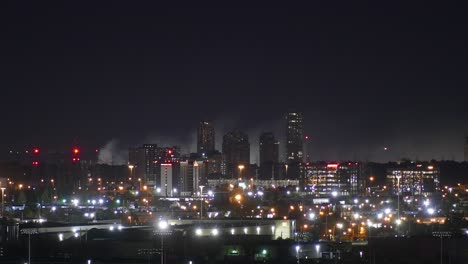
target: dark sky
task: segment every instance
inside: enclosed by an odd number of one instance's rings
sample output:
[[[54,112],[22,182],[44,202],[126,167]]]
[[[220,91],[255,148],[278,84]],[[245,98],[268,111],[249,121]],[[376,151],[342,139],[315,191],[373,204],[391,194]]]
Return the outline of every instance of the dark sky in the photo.
[[[309,1],[308,5],[283,4],[279,5],[228,5],[225,0],[215,5],[202,6],[178,2],[173,6],[164,6],[158,1],[149,1],[144,4],[139,1],[66,1],[54,3],[41,1],[1,1],[0,8],[1,33],[0,38],[1,133],[0,146],[1,153],[34,145],[46,150],[68,150],[75,140],[85,149],[100,148],[113,139],[117,148],[124,149],[133,144],[154,141],[164,144],[180,144],[187,150],[194,150],[196,123],[205,117],[217,123],[217,146],[221,145],[221,135],[236,127],[248,131],[252,145],[252,161],[257,159],[258,136],[261,131],[273,130],[284,144],[283,113],[291,109],[304,111],[306,132],[312,139],[310,147],[313,159],[354,159],[384,161],[406,157],[414,159],[462,159],[464,136],[468,134],[467,41],[467,27],[466,8],[444,0],[433,5],[425,1]]]

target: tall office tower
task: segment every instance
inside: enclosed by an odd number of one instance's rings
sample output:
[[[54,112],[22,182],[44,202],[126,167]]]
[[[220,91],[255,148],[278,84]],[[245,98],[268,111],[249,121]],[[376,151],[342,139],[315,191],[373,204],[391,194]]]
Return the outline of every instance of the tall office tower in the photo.
[[[242,176],[242,170],[247,167],[250,163],[250,145],[248,140],[248,136],[244,133],[238,130],[234,130],[224,135],[223,139],[223,143],[222,150],[225,159],[227,174],[233,177]]]
[[[464,153],[464,161],[467,162],[468,162],[468,137],[465,138]]]
[[[264,180],[273,179],[278,179],[280,171],[278,167],[279,163],[279,143],[271,132],[265,132],[260,135],[259,145],[260,159],[260,168],[259,173],[260,179]]]
[[[158,164],[154,162],[159,159],[160,150],[157,146],[157,144],[145,144],[139,147],[129,149],[129,165],[133,166],[133,170],[132,174],[137,178],[141,178],[150,185],[155,184],[158,166]]]
[[[161,181],[160,179],[161,185],[161,190],[160,195],[165,197],[172,196],[173,196],[173,181],[172,168],[172,164],[170,163],[162,163],[160,169],[161,167]]]
[[[266,132],[261,134],[259,143],[260,159],[260,167],[263,164],[270,163],[268,164],[274,163],[278,163],[279,161],[279,143],[271,132]]]
[[[198,128],[197,153],[200,155],[209,153],[215,150],[215,131],[214,127],[213,122],[209,121],[201,121]]]
[[[302,113],[298,112],[288,112],[286,118],[287,122],[286,133],[287,140],[286,145],[286,158],[287,158],[286,162],[290,164],[293,163],[298,163],[302,162],[303,156],[303,118]]]

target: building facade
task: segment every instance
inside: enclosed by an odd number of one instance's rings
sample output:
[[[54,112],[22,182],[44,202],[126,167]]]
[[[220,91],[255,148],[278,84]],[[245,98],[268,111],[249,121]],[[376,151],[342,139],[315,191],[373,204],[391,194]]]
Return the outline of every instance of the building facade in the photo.
[[[173,184],[173,167],[171,163],[164,163],[160,165],[161,174],[160,172],[161,178],[160,183],[161,181],[160,194],[158,195],[165,197],[173,196],[173,189],[174,191]]]
[[[132,173],[134,178],[141,178],[145,184],[152,185],[159,185],[160,181],[161,163],[176,163],[180,161],[180,150],[177,146],[167,147],[160,147],[156,144],[143,144],[142,146],[134,148],[129,148],[129,165],[133,165]]]
[[[305,190],[320,196],[328,197],[333,196],[356,196],[364,191],[364,182],[362,166],[359,162],[316,162],[314,163],[305,163],[301,164],[301,174]]]
[[[215,149],[215,131],[213,122],[209,121],[201,121],[199,124],[197,134],[197,153],[200,155],[206,154],[214,151]]]
[[[436,166],[429,163],[423,163],[407,162],[396,166],[387,170],[387,181],[393,194],[398,194],[411,196],[430,195],[434,194],[436,192],[440,191],[439,172],[438,168]]]
[[[234,130],[226,134],[223,138],[223,142],[222,151],[225,159],[227,175],[231,177],[236,177],[241,176],[243,167],[241,166],[246,166],[250,164],[250,145],[247,134],[244,133],[238,130]]]
[[[279,167],[279,141],[276,140],[272,132],[265,132],[260,135],[259,146],[260,166],[259,175],[260,179],[266,180],[270,179],[272,180],[279,179],[280,168]]]
[[[286,116],[286,120],[287,124],[286,129],[286,155],[287,163],[291,164],[294,163],[298,163],[303,161],[303,116],[301,112],[289,112]]]

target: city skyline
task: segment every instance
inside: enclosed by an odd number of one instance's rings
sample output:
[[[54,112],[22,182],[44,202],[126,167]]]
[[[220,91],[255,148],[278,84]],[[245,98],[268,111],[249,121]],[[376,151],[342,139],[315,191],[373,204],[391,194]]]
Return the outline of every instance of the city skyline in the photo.
[[[128,144],[114,138],[100,146],[92,146],[84,144],[77,144],[76,140],[65,147],[59,148],[48,148],[38,144],[30,144],[21,148],[17,147],[11,147],[4,150],[2,156],[6,158],[11,151],[15,152],[28,151],[32,152],[35,148],[39,148],[42,154],[68,153],[73,148],[79,145],[87,157],[91,157],[98,152],[97,163],[118,165],[128,163],[128,149],[147,144],[155,144],[162,147],[167,147],[178,146],[183,154],[197,153],[198,136],[197,135],[201,123],[206,122],[202,120],[195,125],[192,129],[187,140],[177,140],[173,138],[152,136],[135,144]],[[214,125],[215,137],[215,150],[222,152],[223,137],[232,131],[237,130],[245,134],[249,137],[250,155],[250,163],[260,165],[260,138],[263,133],[273,133],[278,140],[279,150],[279,158],[280,162],[287,162],[286,151],[287,131],[286,127],[287,123],[283,117],[288,113],[283,113],[277,122],[277,130],[269,130],[278,132],[271,132],[267,129],[258,130],[254,129],[241,130],[236,127],[224,133],[220,133],[216,130],[220,127],[216,121],[210,121],[210,126]],[[464,161],[467,146],[466,142],[467,137],[462,138],[465,140],[459,147],[461,151],[461,158],[459,159],[442,155],[435,157],[424,158],[424,156],[419,156],[416,150],[412,155],[382,155],[389,158],[377,159],[369,159],[368,156],[358,156],[360,155],[346,156],[340,155],[324,157],[319,151],[315,152],[314,144],[304,143],[310,140],[310,133],[304,130],[303,137],[303,144],[304,154],[309,154],[308,151],[311,151],[311,161],[342,161],[353,160],[358,161],[385,162],[397,161],[405,159],[422,161],[427,160],[445,160]],[[378,149],[373,150],[384,154],[394,151],[389,145],[385,145]],[[307,118],[305,118],[304,123],[307,124]],[[302,159],[306,161],[305,155]]]
[[[101,148],[113,140],[120,142],[121,148],[151,142],[167,145],[180,145],[194,151],[197,122],[208,116],[216,125],[216,148],[220,149],[220,138],[235,127],[245,132],[251,137],[252,153],[257,153],[258,135],[264,131],[271,131],[283,142],[281,115],[291,109],[300,109],[305,116],[304,131],[310,135],[311,160],[352,159],[384,161],[402,158],[463,160],[463,141],[468,132],[465,80],[466,37],[457,32],[463,32],[467,22],[460,8],[427,4],[422,6],[414,3],[377,3],[373,6],[341,5],[309,3],[301,7],[251,6],[247,9],[222,6],[201,8],[186,6],[139,6],[94,4],[93,8],[66,3],[62,6],[32,5],[27,7],[10,2],[1,17],[7,28],[1,38],[1,65],[0,78],[4,93],[0,109],[4,140],[0,140],[0,149],[4,153],[13,147],[21,148],[37,145],[45,149],[67,149],[75,140],[87,148]]]

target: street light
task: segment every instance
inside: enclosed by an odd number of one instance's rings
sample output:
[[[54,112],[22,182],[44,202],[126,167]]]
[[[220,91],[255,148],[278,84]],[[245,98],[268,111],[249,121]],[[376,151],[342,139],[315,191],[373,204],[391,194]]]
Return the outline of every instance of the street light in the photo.
[[[242,179],[242,170],[245,168],[244,165],[238,165],[239,173],[239,179]]]
[[[397,175],[399,176],[396,176],[397,180],[397,199],[398,204],[397,219],[400,219],[400,181],[401,175]],[[397,225],[397,235],[399,235],[399,228],[398,226],[400,225]]]
[[[203,189],[205,186],[203,185],[201,185],[199,186],[200,190],[200,219],[202,219],[203,215]]]
[[[161,257],[161,264],[162,264],[166,263],[164,261],[164,242],[163,238],[165,234],[170,234],[170,231],[166,230],[168,229],[168,222],[164,220],[160,220],[158,224],[158,229],[156,233],[160,235],[161,237],[161,247],[160,251]]]
[[[437,232],[432,232],[433,236],[438,237],[440,237],[441,244],[440,245],[440,264],[443,264],[443,237],[450,238],[452,234],[451,232],[443,231],[435,231]]]
[[[1,188],[2,198],[2,208],[1,212],[2,214],[2,218],[4,215],[4,192],[6,188],[5,187],[1,187],[0,190]]]
[[[31,235],[34,235],[38,234],[38,230],[36,229],[22,229],[20,230],[21,234],[28,235],[28,263],[31,263]]]
[[[297,262],[299,264],[300,262],[299,256],[300,246],[298,245],[296,245],[295,250],[296,250],[296,254]]]

